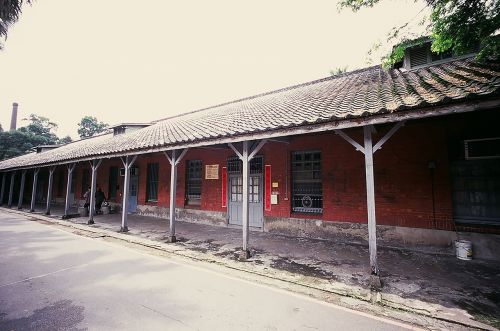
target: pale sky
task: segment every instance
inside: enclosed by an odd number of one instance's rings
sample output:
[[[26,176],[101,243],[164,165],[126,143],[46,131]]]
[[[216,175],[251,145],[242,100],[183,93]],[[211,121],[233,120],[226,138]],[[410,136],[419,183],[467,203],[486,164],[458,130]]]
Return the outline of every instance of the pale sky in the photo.
[[[347,66],[349,70],[366,67],[366,53],[374,42],[385,39],[387,32],[394,26],[415,18],[425,5],[421,1],[387,0],[370,9],[364,9],[357,13],[345,10],[338,14],[336,0],[295,1],[291,0],[262,0],[246,1],[224,0],[198,1],[134,0],[36,0],[32,7],[25,7],[20,20],[10,29],[4,50],[0,52],[0,123],[8,131],[13,101],[19,103],[18,127],[26,123],[19,120],[33,113],[44,116],[59,124],[58,137],[69,135],[77,139],[77,124],[84,115],[91,115],[109,124],[125,122],[145,122],[328,76],[331,69]]]

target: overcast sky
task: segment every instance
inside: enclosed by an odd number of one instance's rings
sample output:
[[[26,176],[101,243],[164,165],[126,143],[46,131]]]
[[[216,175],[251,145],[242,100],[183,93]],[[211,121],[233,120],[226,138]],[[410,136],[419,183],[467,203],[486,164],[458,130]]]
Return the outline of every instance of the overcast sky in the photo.
[[[386,33],[394,26],[415,18],[425,5],[420,1],[387,0],[373,8],[354,13],[347,10],[337,13],[337,0],[294,1],[290,0],[221,1],[111,0],[37,0],[32,7],[26,7],[19,22],[10,29],[4,50],[0,52],[0,122],[5,130],[9,128],[12,102],[19,102],[19,119],[34,113],[47,117],[59,124],[58,136],[69,135],[77,139],[77,124],[83,116],[90,115],[110,124],[125,122],[145,122],[328,76],[331,69],[347,66],[350,70],[367,66],[366,53],[374,42],[385,39]],[[18,122],[18,127],[26,123]]]

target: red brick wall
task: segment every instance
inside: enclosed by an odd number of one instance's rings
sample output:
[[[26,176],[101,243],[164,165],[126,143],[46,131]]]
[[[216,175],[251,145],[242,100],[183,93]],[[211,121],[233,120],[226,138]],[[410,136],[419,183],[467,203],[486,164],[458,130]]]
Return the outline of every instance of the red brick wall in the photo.
[[[472,121],[466,116],[447,117],[409,122],[393,135],[374,156],[376,210],[377,224],[452,230],[452,197],[450,171],[449,141],[451,136],[459,136]],[[329,132],[325,133],[291,137],[288,142],[268,142],[258,154],[264,156],[264,164],[272,167],[272,182],[278,182],[278,187],[271,190],[279,192],[278,205],[271,205],[271,211],[264,211],[264,215],[270,217],[289,217],[318,219],[326,221],[335,221],[367,223],[364,155],[339,136]],[[234,155],[233,150],[220,148],[194,148],[189,150],[178,166],[177,197],[176,202],[178,207],[225,212],[226,208],[221,208],[221,170],[226,164],[227,158]],[[307,150],[320,150],[322,159],[323,199],[323,213],[315,215],[291,212],[291,152]],[[170,165],[162,153],[138,156],[135,166],[139,167],[138,205],[146,204],[169,207]],[[203,171],[201,206],[185,206],[185,190],[186,164],[187,160],[202,160],[203,170],[207,164],[219,164],[219,180],[207,180]],[[159,162],[159,186],[157,202],[146,202],[147,163]],[[124,167],[119,159],[103,160],[99,169],[97,183],[108,197],[110,166]],[[90,169],[87,161],[77,165],[75,197],[81,197],[82,169]],[[384,136],[393,125],[378,126],[374,138],[374,143]],[[362,144],[362,128],[343,131]],[[121,202],[123,189],[123,177],[119,176],[118,182],[120,189],[117,193],[116,202]],[[434,176],[434,216],[432,196],[432,176]],[[436,166],[433,175],[428,165],[431,160]],[[65,196],[65,185],[63,192],[58,192],[56,196]],[[64,168],[58,175],[67,176]],[[475,116],[478,123],[480,116]]]

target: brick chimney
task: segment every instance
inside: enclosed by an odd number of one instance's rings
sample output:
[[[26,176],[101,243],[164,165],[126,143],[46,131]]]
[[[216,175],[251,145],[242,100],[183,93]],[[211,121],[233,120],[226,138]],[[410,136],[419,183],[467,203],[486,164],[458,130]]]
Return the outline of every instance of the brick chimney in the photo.
[[[17,126],[17,117],[18,107],[18,103],[14,102],[13,104],[12,113],[11,119],[10,130],[16,130]]]

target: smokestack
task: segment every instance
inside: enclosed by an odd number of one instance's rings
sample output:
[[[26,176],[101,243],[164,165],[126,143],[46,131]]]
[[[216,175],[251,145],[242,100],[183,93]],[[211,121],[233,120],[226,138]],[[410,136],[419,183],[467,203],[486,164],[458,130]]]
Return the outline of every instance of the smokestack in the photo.
[[[13,104],[12,113],[11,119],[10,130],[16,130],[17,124],[17,119],[18,103],[14,102]]]

